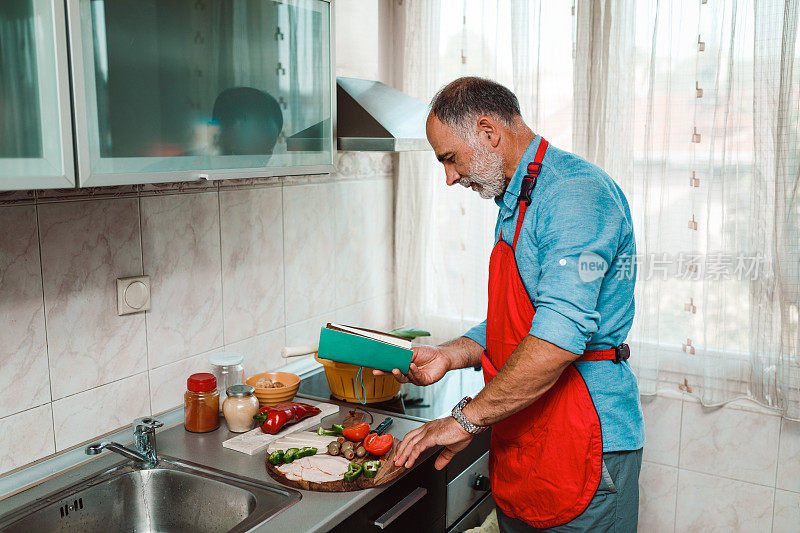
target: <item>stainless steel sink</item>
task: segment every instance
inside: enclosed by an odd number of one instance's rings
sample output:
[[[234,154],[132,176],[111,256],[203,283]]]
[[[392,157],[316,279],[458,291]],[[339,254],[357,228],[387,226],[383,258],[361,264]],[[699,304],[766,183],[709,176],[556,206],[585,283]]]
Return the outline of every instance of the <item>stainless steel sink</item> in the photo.
[[[298,491],[274,487],[256,480],[236,476],[184,461],[161,457],[156,468],[141,469],[128,462],[42,498],[0,517],[0,532],[100,532],[115,531],[150,532],[244,532],[265,521],[299,500],[301,496]]]

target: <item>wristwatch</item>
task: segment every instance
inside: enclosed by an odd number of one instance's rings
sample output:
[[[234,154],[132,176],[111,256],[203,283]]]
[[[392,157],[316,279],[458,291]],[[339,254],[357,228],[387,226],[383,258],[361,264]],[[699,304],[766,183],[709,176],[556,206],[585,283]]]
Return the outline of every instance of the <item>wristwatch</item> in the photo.
[[[487,426],[478,426],[469,421],[462,411],[462,409],[473,399],[469,396],[465,396],[451,411],[451,415],[464,429],[464,430],[473,435],[478,434],[485,430]]]

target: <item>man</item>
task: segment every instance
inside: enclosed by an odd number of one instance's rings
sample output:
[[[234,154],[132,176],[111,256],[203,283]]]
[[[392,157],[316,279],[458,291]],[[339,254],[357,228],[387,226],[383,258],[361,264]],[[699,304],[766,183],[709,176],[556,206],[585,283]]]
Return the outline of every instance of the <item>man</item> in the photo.
[[[464,398],[449,417],[432,421],[406,435],[398,450],[396,464],[410,466],[428,446],[445,446],[434,464],[441,469],[483,429],[492,426],[490,462],[491,482],[501,531],[636,531],[638,508],[638,482],[644,433],[637,382],[626,360],[630,351],[624,343],[634,316],[634,272],[630,267],[635,248],[631,216],[624,194],[605,172],[583,159],[550,145],[524,123],[516,96],[505,87],[485,79],[468,77],[455,80],[435,95],[427,122],[427,137],[445,171],[448,186],[458,183],[496,201],[499,211],[489,269],[489,302],[486,320],[457,339],[442,345],[415,348],[409,373],[392,372],[398,381],[426,385],[438,381],[450,370],[482,364],[486,385],[474,399]]]

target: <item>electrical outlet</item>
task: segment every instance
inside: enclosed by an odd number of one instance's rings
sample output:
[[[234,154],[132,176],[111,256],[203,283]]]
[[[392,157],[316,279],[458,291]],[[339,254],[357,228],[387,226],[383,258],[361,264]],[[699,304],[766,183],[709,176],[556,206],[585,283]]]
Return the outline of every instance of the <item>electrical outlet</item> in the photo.
[[[116,282],[117,286],[117,308],[119,316],[150,310],[150,279],[148,275],[122,278],[117,278]]]

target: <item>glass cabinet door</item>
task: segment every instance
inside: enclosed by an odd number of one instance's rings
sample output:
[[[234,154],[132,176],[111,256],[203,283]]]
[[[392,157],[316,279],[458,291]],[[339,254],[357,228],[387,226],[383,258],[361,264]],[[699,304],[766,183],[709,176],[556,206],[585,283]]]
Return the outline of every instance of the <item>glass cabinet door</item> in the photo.
[[[60,0],[1,0],[0,5],[0,190],[74,187],[74,170],[66,50],[66,27],[63,4]]]
[[[81,185],[114,184],[330,172],[333,154],[330,2],[317,0],[68,0],[73,64],[79,179]],[[311,136],[311,142],[294,142],[299,138]]]

